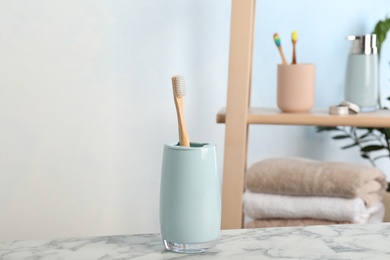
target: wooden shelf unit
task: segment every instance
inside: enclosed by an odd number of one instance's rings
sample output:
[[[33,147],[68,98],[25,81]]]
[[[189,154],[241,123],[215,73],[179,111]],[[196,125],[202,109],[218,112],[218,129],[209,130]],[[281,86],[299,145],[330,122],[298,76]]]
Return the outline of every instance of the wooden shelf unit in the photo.
[[[369,113],[360,113],[360,114],[344,116],[330,115],[326,109],[314,109],[309,112],[311,113],[284,113],[275,108],[266,108],[252,107],[248,109],[246,120],[248,125],[253,124],[290,125],[301,125],[324,126],[345,126],[368,127],[390,127],[390,110],[380,110]],[[217,115],[217,123],[225,123],[226,119],[226,109],[223,107]]]
[[[390,127],[390,111],[382,110],[371,113],[363,113],[355,115],[341,116],[329,115],[326,109],[314,109],[309,113],[283,113],[276,109],[251,107],[250,102],[254,33],[256,0],[232,0],[232,8],[230,38],[229,65],[227,104],[217,115],[217,123],[225,123],[225,143],[223,173],[222,206],[222,229],[235,229],[243,227],[242,195],[244,191],[244,177],[247,165],[248,125],[253,124],[300,125],[331,126],[350,126],[373,127]]]

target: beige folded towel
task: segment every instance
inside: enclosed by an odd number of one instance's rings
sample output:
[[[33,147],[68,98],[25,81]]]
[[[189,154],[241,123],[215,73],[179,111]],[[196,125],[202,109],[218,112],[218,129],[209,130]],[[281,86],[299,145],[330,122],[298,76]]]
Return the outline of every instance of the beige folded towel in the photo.
[[[347,222],[341,222],[325,220],[317,219],[310,219],[306,218],[304,219],[271,219],[257,220],[251,221],[245,224],[245,228],[258,228],[277,227],[298,226],[303,226],[322,225],[346,224],[351,224]]]
[[[387,187],[386,177],[380,169],[373,167],[340,162],[323,162],[302,158],[286,157],[288,158],[272,158],[261,161],[251,166],[248,170],[245,179],[245,187],[252,192],[267,193],[286,195],[311,196],[328,196],[348,198],[353,198],[358,197],[362,198],[368,207],[373,205],[382,200],[382,197]]]

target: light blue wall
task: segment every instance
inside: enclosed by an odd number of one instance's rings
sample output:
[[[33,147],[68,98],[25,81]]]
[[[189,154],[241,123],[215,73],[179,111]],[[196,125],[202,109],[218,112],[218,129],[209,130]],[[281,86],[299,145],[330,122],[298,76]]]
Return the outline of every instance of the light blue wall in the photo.
[[[347,36],[371,33],[377,21],[384,18],[390,11],[390,3],[386,1],[366,1],[362,0],[354,1],[306,1],[302,0],[288,1],[258,1],[254,71],[254,94],[253,105],[264,104],[275,107],[275,100],[268,98],[275,93],[276,75],[275,64],[280,62],[280,57],[274,46],[272,38],[273,33],[278,32],[282,40],[283,49],[288,60],[291,60],[292,47],[291,40],[291,32],[296,29],[299,33],[297,49],[298,62],[315,63],[317,67],[316,107],[325,107],[343,100],[343,87],[347,55],[351,44],[344,38]],[[388,63],[390,59],[389,40],[383,47],[383,60],[381,68],[383,89],[390,94],[390,85],[388,81],[390,77]],[[273,89],[269,94],[259,95],[269,89]]]
[[[346,35],[371,33],[378,20],[383,19],[390,11],[390,1],[334,1],[307,1],[303,0],[287,1],[258,1],[257,6],[255,50],[252,96],[252,106],[276,107],[276,64],[282,62],[272,38],[275,32],[279,33],[287,60],[291,60],[292,46],[290,37],[293,30],[297,30],[299,34],[297,48],[298,62],[316,63],[316,86],[315,107],[324,108],[337,104],[343,100],[343,92],[346,64],[350,43],[345,39]],[[346,151],[339,149],[346,142],[336,141],[331,141],[329,134],[317,134],[314,127],[305,127],[291,126],[287,127],[273,126],[252,126],[250,134],[253,141],[248,159],[252,162],[264,157],[284,155],[297,155],[324,160],[341,160],[369,164],[361,159],[357,148]],[[380,68],[380,82],[383,102],[390,94],[390,39],[383,46]],[[390,178],[389,160],[386,159],[378,162],[387,172]],[[270,135],[275,137],[269,142]]]
[[[177,126],[170,79],[173,74],[184,74],[188,87],[188,95],[185,100],[186,117],[191,140],[215,142],[218,147],[220,169],[222,173],[224,126],[215,124],[215,114],[226,102],[229,38],[231,2],[219,0],[111,1],[74,0],[64,1],[7,1],[0,1],[0,115],[0,240],[159,232],[158,211],[161,158],[163,143],[177,140]],[[273,32],[279,32],[288,55],[291,51],[288,38],[292,30],[299,30],[298,61],[315,62],[318,68],[316,106],[326,107],[341,100],[346,57],[349,46],[344,37],[349,34],[370,32],[376,21],[384,17],[390,9],[390,1],[258,1],[252,97],[253,105],[276,107],[276,65],[280,60],[272,39]],[[249,162],[272,156],[293,155],[329,160],[361,161],[356,151],[340,152],[339,143],[331,142],[328,136],[316,134],[313,127],[251,126]],[[388,94],[390,73],[388,65],[390,44],[385,43],[381,71],[382,90]]]

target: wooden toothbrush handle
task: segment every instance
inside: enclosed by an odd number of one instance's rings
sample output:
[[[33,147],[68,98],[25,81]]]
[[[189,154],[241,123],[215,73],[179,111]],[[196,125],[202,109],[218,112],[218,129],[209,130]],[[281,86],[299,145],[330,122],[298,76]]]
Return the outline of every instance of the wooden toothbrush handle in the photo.
[[[296,53],[296,46],[294,42],[293,45],[293,53],[292,64],[297,64]]]
[[[179,136],[179,145],[182,146],[189,147],[190,145],[189,139],[188,135],[184,118],[184,110],[183,99],[175,96],[175,100],[177,115],[178,120]]]
[[[282,59],[282,63],[286,65],[288,64],[283,52],[281,45],[280,47],[279,45],[278,49]]]

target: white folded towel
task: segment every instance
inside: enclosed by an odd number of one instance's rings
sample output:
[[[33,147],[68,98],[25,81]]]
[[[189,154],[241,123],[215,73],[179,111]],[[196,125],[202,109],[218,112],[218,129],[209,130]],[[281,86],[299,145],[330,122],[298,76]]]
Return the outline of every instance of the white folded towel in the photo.
[[[367,223],[372,224],[381,223],[384,221],[385,211],[385,207],[383,203],[381,202],[367,209],[370,211],[370,215],[371,214],[367,222]]]
[[[368,223],[370,218],[370,223],[377,223],[383,221],[384,213],[384,208],[383,203],[378,203],[368,208],[365,205],[364,201],[360,198],[347,199],[343,198],[333,197],[305,196],[296,196],[280,195],[260,193],[254,193],[246,191],[243,196],[244,213],[249,217],[255,219],[286,218],[304,218],[321,219],[337,221],[345,221],[353,223]]]

